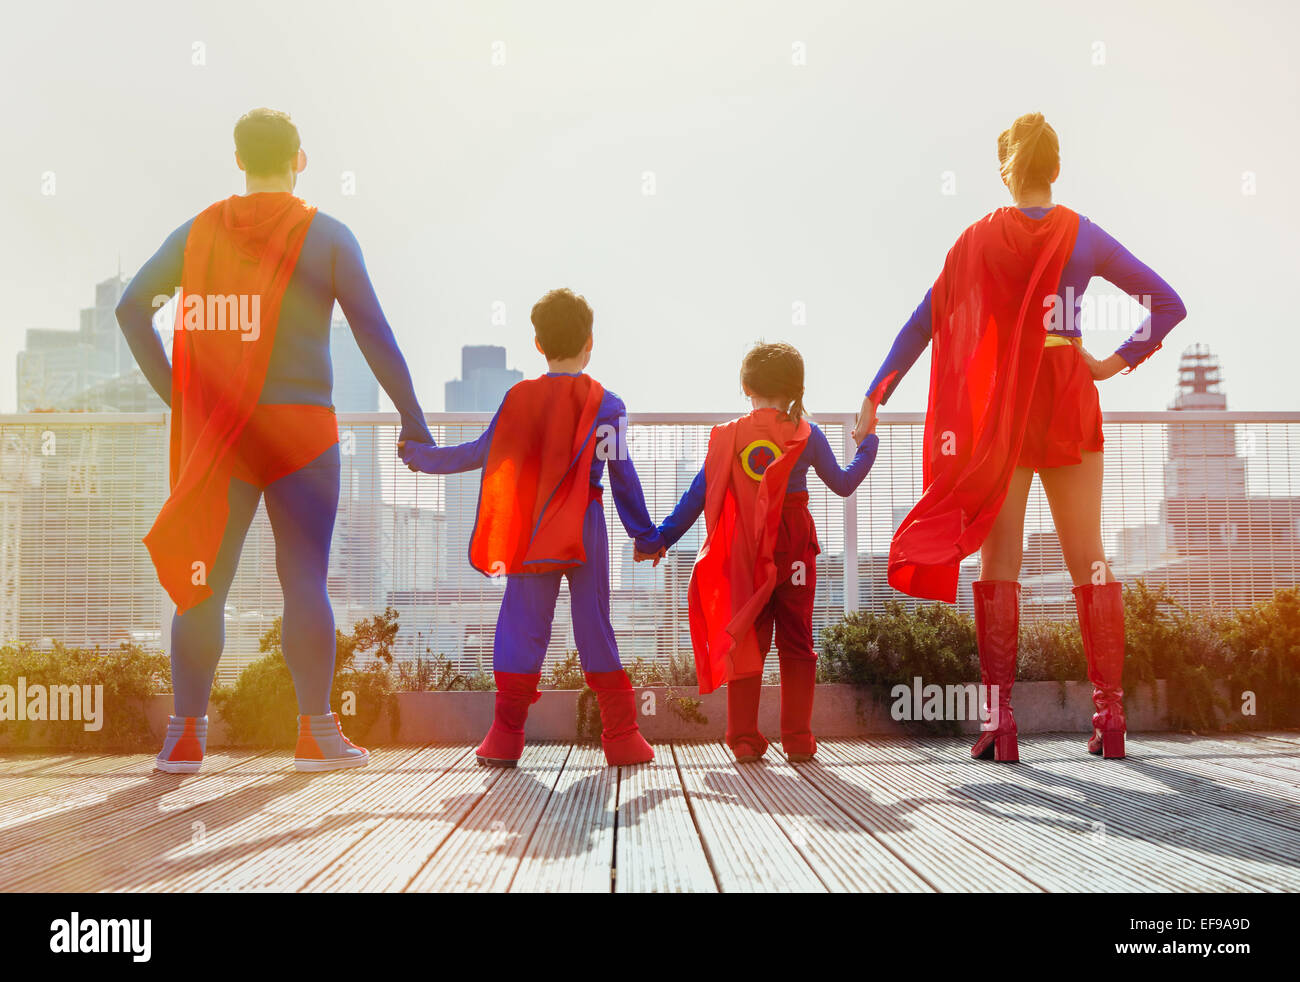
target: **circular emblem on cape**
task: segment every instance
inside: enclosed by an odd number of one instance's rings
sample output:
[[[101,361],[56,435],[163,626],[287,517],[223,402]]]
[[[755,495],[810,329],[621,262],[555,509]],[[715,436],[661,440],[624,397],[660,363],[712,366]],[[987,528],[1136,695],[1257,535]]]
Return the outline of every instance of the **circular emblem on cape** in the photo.
[[[746,446],[740,455],[740,460],[745,473],[756,481],[760,481],[768,466],[780,456],[781,452],[779,447],[771,441],[763,439],[758,439]]]

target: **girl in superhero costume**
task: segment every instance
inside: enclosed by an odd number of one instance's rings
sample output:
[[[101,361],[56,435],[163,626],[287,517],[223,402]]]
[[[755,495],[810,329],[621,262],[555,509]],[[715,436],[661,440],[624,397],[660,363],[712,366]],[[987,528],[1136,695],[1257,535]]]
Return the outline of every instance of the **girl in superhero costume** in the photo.
[[[964,231],[949,253],[939,277],[901,332],[869,389],[855,433],[874,427],[875,414],[931,339],[934,345],[925,436],[923,496],[895,532],[889,558],[889,581],[895,588],[917,597],[955,601],[959,561],[979,548],[982,576],[972,587],[987,722],[971,756],[1018,761],[1017,732],[1010,699],[1016,668],[1024,515],[1034,471],[1040,475],[1071,576],[1096,711],[1088,750],[1112,758],[1124,757],[1125,721],[1122,700],[1124,637],[1122,590],[1106,563],[1100,528],[1103,457],[1102,421],[1095,382],[1134,368],[1156,351],[1186,310],[1170,286],[1097,225],[1052,200],[1051,187],[1059,173],[1059,138],[1040,113],[1020,116],[997,140],[1002,177],[1015,203],[989,214]],[[1078,321],[1084,289],[1097,274],[1143,302],[1149,314],[1116,353],[1100,361],[1083,349]]]
[[[658,530],[666,548],[676,543],[703,512],[707,533],[693,569],[688,593],[691,636],[701,693],[727,685],[728,709],[726,739],[738,762],[759,761],[769,744],[757,727],[764,660],[775,636],[780,666],[782,747],[791,761],[807,761],[817,752],[811,724],[817,657],[813,647],[812,613],[816,582],[816,557],[820,550],[808,505],[807,472],[811,466],[831,491],[846,497],[858,487],[875,460],[879,439],[871,432],[861,433],[855,459],[843,470],[822,431],[804,417],[804,366],[799,352],[788,344],[759,344],[746,355],[741,368],[742,388],[754,407],[751,414],[713,428],[704,465],[684,496]]]

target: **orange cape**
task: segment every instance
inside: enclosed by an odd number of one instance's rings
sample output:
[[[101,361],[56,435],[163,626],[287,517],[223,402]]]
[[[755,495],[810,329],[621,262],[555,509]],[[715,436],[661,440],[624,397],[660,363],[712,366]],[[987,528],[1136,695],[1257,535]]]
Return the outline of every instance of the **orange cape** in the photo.
[[[584,562],[583,527],[587,508],[596,492],[590,480],[592,462],[598,441],[597,418],[604,393],[602,385],[585,375],[549,375],[518,383],[508,391],[499,411],[484,468],[475,527],[469,546],[470,565],[489,576],[547,572],[575,567]]]
[[[705,507],[706,537],[693,568],[688,591],[689,623],[701,694],[711,692],[729,680],[761,674],[764,652],[760,652],[753,624],[775,590],[779,575],[773,557],[791,470],[803,451],[812,430],[805,419],[796,424],[775,410],[760,410],[712,429],[704,466],[706,485]]]
[[[286,192],[231,197],[211,206],[194,219],[186,241],[173,345],[170,451],[170,494],[145,540],[162,584],[182,614],[212,594],[205,581],[217,556],[228,519],[228,490],[236,459],[234,450],[260,397],[273,348],[281,302],[316,210]]]
[[[912,596],[955,602],[960,561],[981,547],[1003,503],[1019,455],[1046,335],[1050,300],[1058,288],[1061,272],[1073,249],[1078,229],[1078,215],[1058,204],[1042,220],[1033,220],[1015,208],[998,209],[968,228],[951,249],[931,294],[933,347],[929,403],[924,434],[923,495],[893,535],[888,566],[889,585]]]

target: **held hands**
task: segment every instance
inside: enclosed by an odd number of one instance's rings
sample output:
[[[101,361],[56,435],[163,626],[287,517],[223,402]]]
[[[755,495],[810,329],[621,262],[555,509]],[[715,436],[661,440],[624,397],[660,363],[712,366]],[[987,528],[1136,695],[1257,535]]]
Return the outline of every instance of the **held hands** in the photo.
[[[434,449],[436,445],[414,441],[399,439],[397,445],[399,458],[405,463],[412,472],[422,472],[426,469],[421,465],[424,461],[425,454],[430,450]]]
[[[648,560],[653,560],[653,565],[657,566],[666,553],[666,547],[661,546],[656,552],[642,552],[638,547],[634,546],[634,559],[637,563]]]
[[[634,540],[634,560],[639,563],[648,560],[653,560],[653,565],[657,566],[666,553],[666,547],[660,534],[656,533],[649,537]]]
[[[876,415],[877,407],[875,402],[868,396],[864,400],[852,433],[852,437],[856,443],[861,444],[867,436],[875,432],[877,420]]]

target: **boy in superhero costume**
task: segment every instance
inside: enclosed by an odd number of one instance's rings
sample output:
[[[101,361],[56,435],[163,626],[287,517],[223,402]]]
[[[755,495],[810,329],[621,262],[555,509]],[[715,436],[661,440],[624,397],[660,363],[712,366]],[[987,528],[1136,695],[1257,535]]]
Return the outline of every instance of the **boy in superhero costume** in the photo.
[[[297,129],[286,114],[261,108],[244,115],[235,126],[236,162],[246,176],[246,193],[221,200],[175,230],[129,284],[117,308],[117,320],[143,373],[171,410],[169,496],[145,541],[162,584],[176,605],[171,656],[175,707],[156,766],[165,772],[197,772],[205,750],[208,699],[224,642],[224,607],[247,531],[263,496],[275,540],[277,569],[284,597],[282,649],[294,680],[300,715],[295,767],[312,771],[364,766],[369,754],[346,739],[329,704],[336,648],[333,614],[326,589],[329,552],[339,493],[338,429],[331,401],[330,322],[335,300],[340,303],[364,356],[401,415],[404,438],[432,441],[402,357],[371,286],[357,241],[347,227],[291,194],[306,163]],[[179,288],[171,363],[152,321],[156,308]]]
[[[812,623],[819,545],[808,505],[807,472],[811,466],[829,489],[841,496],[851,495],[872,467],[880,442],[874,432],[864,436],[850,465],[842,470],[822,430],[803,417],[804,370],[801,355],[788,344],[757,344],[742,363],[741,383],[754,408],[751,414],[713,428],[704,465],[679,503],[658,530],[666,547],[675,544],[703,512],[707,534],[693,569],[688,595],[690,627],[701,693],[726,685],[728,697],[726,740],[739,762],[759,761],[769,745],[757,724],[764,661],[775,635],[781,678],[781,741],[790,760],[807,761],[817,752],[811,724],[816,668]]]
[[[593,313],[583,297],[563,288],[546,294],[531,310],[537,349],[548,360],[548,374],[512,386],[483,436],[469,443],[442,448],[404,440],[398,450],[411,471],[445,474],[483,469],[476,522],[469,546],[469,563],[485,575],[508,577],[495,632],[493,663],[497,691],[494,722],[476,754],[482,766],[514,767],[522,754],[527,708],[541,697],[538,688],[562,579],[568,579],[575,640],[587,682],[597,695],[603,724],[602,745],[609,765],[629,765],[653,760],[654,752],[638,730],[634,692],[620,661],[609,609],[609,546],[600,480],[607,462],[616,511],[638,551],[656,552],[661,541],[648,514],[640,483],[625,445],[626,410],[621,400],[583,372],[591,357]]]

